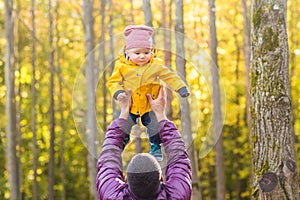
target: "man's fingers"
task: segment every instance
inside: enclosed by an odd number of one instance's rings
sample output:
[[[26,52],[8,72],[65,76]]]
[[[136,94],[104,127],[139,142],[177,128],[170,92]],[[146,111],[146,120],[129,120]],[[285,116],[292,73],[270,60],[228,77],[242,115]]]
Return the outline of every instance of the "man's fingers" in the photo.
[[[127,92],[127,96],[128,94],[131,98],[132,94],[132,90],[130,88]]]
[[[150,94],[146,94],[146,96],[150,104],[151,104],[151,103],[153,100],[151,95]]]
[[[163,86],[160,86],[160,88],[158,98],[165,98],[165,91]]]

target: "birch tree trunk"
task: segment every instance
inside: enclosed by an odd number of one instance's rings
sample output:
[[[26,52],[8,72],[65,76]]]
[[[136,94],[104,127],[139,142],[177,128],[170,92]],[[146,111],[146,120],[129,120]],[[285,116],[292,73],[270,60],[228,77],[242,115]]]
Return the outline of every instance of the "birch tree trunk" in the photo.
[[[197,162],[196,161],[194,148],[192,135],[191,124],[190,109],[189,105],[188,98],[180,98],[179,101],[180,101],[181,119],[181,125],[183,138],[186,144],[191,144],[191,146],[187,147],[192,166],[192,174],[193,174],[192,178],[193,188],[192,199],[198,200],[202,199],[199,182]],[[184,34],[183,11],[183,0],[175,0],[176,7],[175,14],[175,28],[176,50],[176,69],[177,71],[183,79],[186,79],[186,74],[185,67],[186,61],[185,61],[184,38]]]
[[[134,11],[133,6],[133,0],[129,0],[130,6],[129,13],[128,14],[128,18],[129,24],[134,24],[134,20],[133,9]]]
[[[251,122],[250,103],[250,28],[249,13],[250,13],[248,8],[247,1],[248,0],[242,0],[243,18],[244,40],[244,59],[245,63],[246,81],[246,116],[248,132],[248,140],[250,143],[251,129]],[[251,165],[251,160],[250,163],[250,177],[252,177],[251,171],[252,166]],[[249,189],[250,193],[252,192],[251,187]]]
[[[245,63],[246,81],[246,108],[247,110],[246,115],[248,131],[251,131],[251,123],[250,104],[250,91],[249,93],[250,87],[250,29],[249,14],[247,2],[246,0],[240,0],[242,1],[243,15],[243,19],[244,39],[244,59]]]
[[[217,41],[215,21],[215,0],[209,0],[209,13],[210,35],[210,42],[211,64],[210,62],[211,67],[212,83],[213,89],[212,93],[213,107],[213,125],[215,144],[216,173],[217,181],[216,185],[217,195],[217,200],[225,200],[225,176],[224,167],[223,146],[222,123],[221,101],[220,96],[219,79],[217,49]]]
[[[52,1],[50,0],[48,1],[49,17],[49,43],[50,53],[49,57],[50,69],[50,143],[49,156],[48,179],[48,200],[54,200],[54,193],[55,175],[54,173],[55,165],[54,161],[55,157],[55,142],[54,144],[55,138],[55,119],[54,96],[54,75],[55,71],[54,66],[54,58],[53,37],[53,20],[52,5]]]
[[[17,139],[16,137],[18,148],[16,148],[17,160],[17,164],[18,178],[19,182],[18,184],[18,188],[20,188],[19,196],[16,198],[21,199],[23,198],[23,194],[22,185],[23,184],[22,179],[22,165],[21,163],[23,142],[22,137],[21,129],[22,109],[22,105],[23,99],[21,93],[22,95],[22,81],[21,83],[22,75],[22,59],[23,61],[21,54],[23,53],[22,50],[23,35],[21,22],[17,20],[16,24],[17,30],[17,38],[18,36],[17,43],[17,47],[16,64],[16,70],[19,74],[18,79],[18,86],[16,98],[16,129]],[[16,12],[19,17],[21,10],[21,4],[19,0],[16,1],[17,7]]]
[[[6,96],[6,108],[7,126],[6,128],[7,146],[6,152],[8,164],[7,162],[8,175],[10,192],[10,199],[15,200],[19,197],[20,189],[18,186],[19,181],[18,178],[17,158],[16,151],[16,130],[17,132],[16,123],[16,112],[15,85],[15,66],[14,43],[14,25],[13,4],[13,0],[5,0],[5,24],[6,38],[5,61],[5,74]]]
[[[164,28],[163,32],[164,48],[164,63],[166,67],[172,68],[171,64],[172,59],[171,48],[171,33],[169,30],[171,27],[171,5],[169,5],[169,13],[166,9],[166,7],[165,0],[162,0],[161,3],[162,16],[166,16],[162,18],[162,27]],[[166,113],[167,118],[172,121],[173,119],[173,117],[172,104],[171,104],[173,99],[172,90],[168,89],[166,91],[167,96]],[[167,19],[169,16],[169,21],[167,21]]]
[[[251,137],[253,154],[252,163],[252,185],[253,183],[252,199],[267,200],[298,200],[299,196],[298,173],[295,159],[293,126],[292,119],[292,109],[289,80],[289,59],[286,12],[287,12],[287,0],[274,0],[270,1],[252,0],[251,27],[252,28],[251,37],[252,41],[251,46],[251,61],[251,112],[253,133]]]
[[[153,27],[152,18],[152,14],[150,0],[143,0],[143,4],[142,8],[144,15],[145,25],[152,27]]]
[[[86,122],[86,130],[88,146],[88,163],[90,183],[90,187],[91,193],[94,199],[97,200],[96,181],[96,163],[97,147],[96,143],[97,129],[96,113],[95,108],[96,110],[96,105],[95,101],[96,97],[95,91],[96,89],[94,73],[95,75],[95,64],[93,48],[94,48],[94,29],[93,6],[93,0],[83,0],[84,24],[84,29],[85,51],[87,56],[86,60],[87,64],[85,71],[86,80],[87,110],[86,117],[87,115]]]
[[[107,116],[106,112],[107,108],[107,102],[106,98],[107,94],[106,83],[106,71],[105,73],[106,67],[105,48],[104,41],[105,43],[105,14],[106,0],[101,0],[101,8],[100,12],[101,18],[101,32],[99,49],[99,53],[100,63],[102,60],[102,64],[99,65],[103,67],[104,68],[100,69],[103,74],[103,84],[102,89],[103,97],[103,130],[105,131],[107,128]],[[98,76],[99,75],[95,76],[98,77]]]
[[[36,35],[35,24],[35,0],[32,0],[31,3],[32,5],[31,10],[32,22],[31,20],[32,26],[32,30],[31,34],[32,42],[32,74],[31,91],[32,95],[31,110],[31,122],[32,128],[31,126],[32,132],[32,139],[33,165],[33,181],[32,196],[33,200],[37,200],[38,198],[37,172],[37,154],[36,133],[36,111],[35,107],[36,103],[36,43],[35,39]]]
[[[241,131],[243,126],[241,124],[242,119],[241,112],[236,112],[236,122],[233,129],[230,130],[235,133],[234,134],[230,134],[229,140],[233,140],[236,148],[238,148],[242,146],[242,142],[237,138],[241,135],[242,135],[242,131]],[[241,45],[239,41],[238,40],[238,34],[234,33],[233,35],[234,41],[234,45],[235,43],[237,53],[235,54],[237,55],[235,65],[235,82],[238,82],[240,78],[240,72],[239,68],[241,59]],[[236,199],[234,200],[240,200],[240,196],[242,191],[242,187],[241,185],[242,181],[239,175],[238,177],[237,175],[234,186],[235,195],[229,197]],[[239,91],[239,87],[240,86],[236,85],[235,90],[236,92],[234,100],[234,104],[237,106],[241,104],[240,100],[242,95]],[[237,161],[236,159],[235,167],[238,169],[242,169],[243,165],[243,159],[238,159]],[[243,156],[239,153],[233,156],[236,158]]]

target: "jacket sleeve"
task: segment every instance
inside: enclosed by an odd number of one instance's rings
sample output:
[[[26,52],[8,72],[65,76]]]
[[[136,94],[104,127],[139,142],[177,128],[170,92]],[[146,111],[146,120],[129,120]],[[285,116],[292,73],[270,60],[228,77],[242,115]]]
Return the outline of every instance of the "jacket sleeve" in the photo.
[[[115,65],[115,67],[106,85],[108,88],[111,94],[114,96],[116,92],[121,91],[119,90],[124,90],[122,82],[123,77],[121,71],[121,65],[118,60]]]
[[[167,193],[168,199],[177,200],[190,200],[192,191],[192,177],[190,160],[189,160],[187,152],[186,152],[184,143],[179,133],[177,128],[174,123],[167,120],[161,120],[159,124],[160,135],[164,146],[167,157],[166,181],[164,185]]]
[[[115,199],[123,199],[125,189],[129,185],[125,184],[122,169],[122,158],[121,156],[123,139],[125,135],[124,128],[127,127],[127,120],[121,119],[115,119],[112,123],[106,133],[104,141],[100,155],[97,164],[97,168],[98,172],[96,180],[96,183],[98,195],[98,199],[102,200]]]
[[[175,91],[178,92],[178,90],[184,87],[187,87],[185,83],[178,74],[170,69],[166,66],[160,65],[159,75],[159,79],[166,83],[169,86]]]

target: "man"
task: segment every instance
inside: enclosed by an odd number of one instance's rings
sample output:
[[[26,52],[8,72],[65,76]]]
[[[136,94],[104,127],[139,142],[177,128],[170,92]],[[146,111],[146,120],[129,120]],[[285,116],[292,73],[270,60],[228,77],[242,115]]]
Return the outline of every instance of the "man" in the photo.
[[[158,129],[167,157],[166,181],[162,182],[161,168],[155,158],[149,154],[144,153],[135,155],[127,166],[127,181],[123,178],[122,163],[122,159],[121,155],[123,146],[123,141],[128,123],[127,119],[131,104],[131,91],[119,95],[117,100],[120,106],[121,112],[119,118],[113,121],[106,134],[102,149],[97,165],[98,170],[97,179],[98,200],[141,200],[145,199],[152,200],[190,200],[192,187],[191,184],[191,168],[189,159],[185,149],[184,143],[176,127],[173,122],[167,120],[165,113],[166,101],[166,96],[163,87],[161,87],[157,99],[153,100],[151,96],[147,93],[147,98],[150,104],[152,110],[156,115],[158,122]]]

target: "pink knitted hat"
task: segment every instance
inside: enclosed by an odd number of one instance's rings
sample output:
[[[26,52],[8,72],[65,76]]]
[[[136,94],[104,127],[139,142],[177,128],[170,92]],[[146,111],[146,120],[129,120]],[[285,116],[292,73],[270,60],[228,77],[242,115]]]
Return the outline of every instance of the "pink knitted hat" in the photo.
[[[124,30],[124,34],[126,42],[126,48],[124,49],[139,48],[151,48],[152,46],[152,39],[153,29],[150,27],[143,25],[128,25]]]

